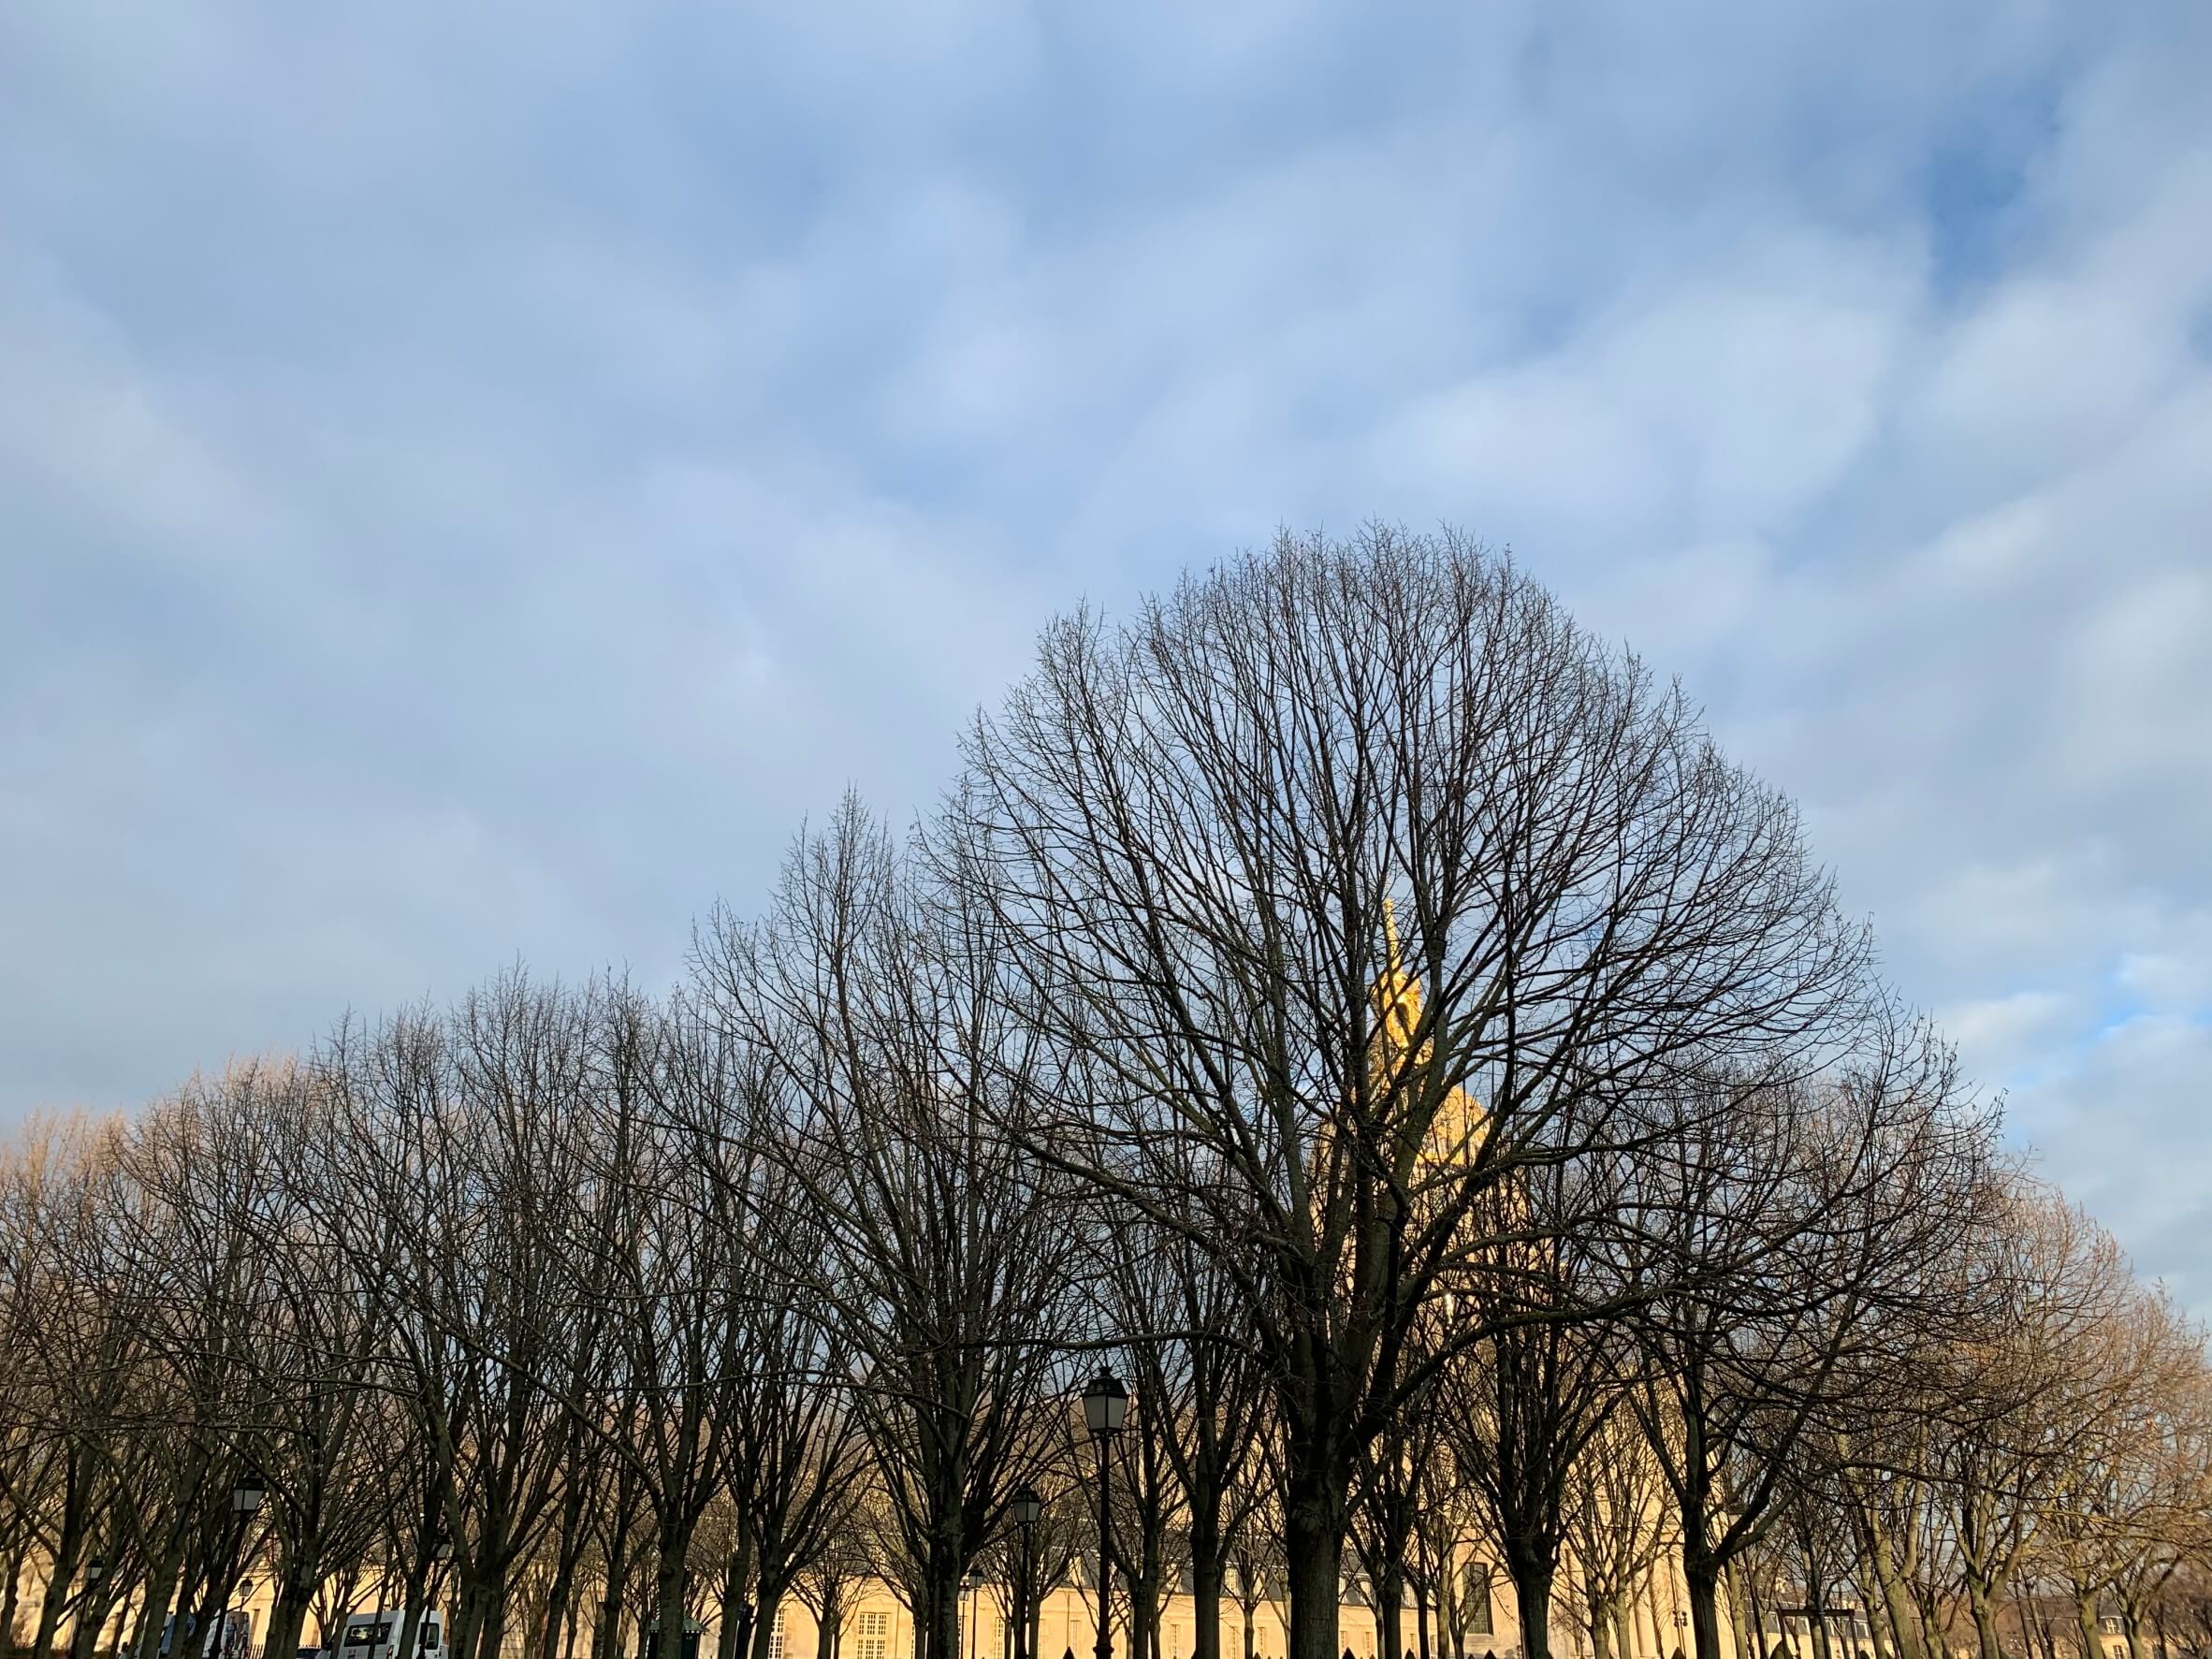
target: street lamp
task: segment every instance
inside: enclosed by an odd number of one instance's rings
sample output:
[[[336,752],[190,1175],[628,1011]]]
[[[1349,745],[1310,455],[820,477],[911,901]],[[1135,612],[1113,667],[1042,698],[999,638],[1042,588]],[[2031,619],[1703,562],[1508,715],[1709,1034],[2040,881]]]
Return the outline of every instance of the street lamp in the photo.
[[[454,1541],[450,1536],[442,1535],[433,1541],[429,1553],[430,1560],[434,1563],[443,1564],[450,1561],[453,1557],[455,1550]]]
[[[1025,1485],[1012,1495],[1011,1507],[1021,1532],[1019,1555],[1017,1563],[1012,1659],[1027,1659],[1030,1595],[1030,1576],[1033,1570],[1033,1531],[1041,1512],[1041,1499],[1033,1487]]]
[[[267,1484],[257,1471],[250,1469],[237,1479],[230,1495],[230,1508],[237,1521],[216,1615],[216,1640],[219,1652],[226,1645],[230,1619],[229,1600],[238,1587],[246,1537],[253,1519],[266,1502]]]
[[[104,1576],[106,1569],[104,1557],[95,1555],[84,1565],[83,1574],[84,1580],[88,1588],[96,1585]]]
[[[1099,1489],[1100,1554],[1098,1588],[1099,1608],[1096,1652],[1097,1659],[1113,1659],[1110,1622],[1110,1444],[1123,1427],[1128,1408],[1128,1390],[1104,1364],[1084,1391],[1083,1400],[1087,1431],[1099,1448]]]

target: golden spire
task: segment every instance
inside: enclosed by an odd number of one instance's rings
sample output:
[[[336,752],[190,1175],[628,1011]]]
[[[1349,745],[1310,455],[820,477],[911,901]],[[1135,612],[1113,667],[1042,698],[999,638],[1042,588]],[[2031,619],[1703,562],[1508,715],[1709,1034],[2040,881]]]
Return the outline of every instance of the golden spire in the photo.
[[[1411,1041],[1421,1017],[1422,998],[1419,981],[1404,969],[1392,901],[1387,895],[1382,902],[1386,948],[1386,966],[1370,991],[1378,1020],[1376,1038],[1378,1070],[1394,1067]]]
[[[1386,896],[1382,904],[1387,963],[1369,992],[1378,1019],[1372,1044],[1371,1064],[1378,1084],[1386,1084],[1403,1063],[1420,1026],[1423,1003],[1420,982],[1404,966],[1392,899]],[[1471,1157],[1482,1133],[1484,1116],[1480,1105],[1457,1085],[1450,1090],[1424,1135],[1424,1161],[1459,1163]],[[1415,1064],[1426,1062],[1433,1047],[1433,1038],[1422,1041]]]

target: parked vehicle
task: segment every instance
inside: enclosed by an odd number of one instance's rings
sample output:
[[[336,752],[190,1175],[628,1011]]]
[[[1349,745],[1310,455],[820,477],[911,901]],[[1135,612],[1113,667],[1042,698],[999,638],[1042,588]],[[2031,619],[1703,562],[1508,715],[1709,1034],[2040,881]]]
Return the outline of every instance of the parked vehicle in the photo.
[[[398,1650],[407,1617],[405,1609],[391,1609],[349,1616],[335,1659],[402,1659]],[[417,1654],[440,1654],[443,1650],[443,1622],[440,1610],[434,1608],[423,1610],[417,1628],[415,1647]]]
[[[159,1651],[164,1659],[177,1659],[184,1653],[196,1652],[199,1659],[246,1659],[253,1650],[252,1614],[233,1608],[214,1617],[196,1645],[193,1638],[197,1631],[196,1615],[171,1616],[166,1623]]]

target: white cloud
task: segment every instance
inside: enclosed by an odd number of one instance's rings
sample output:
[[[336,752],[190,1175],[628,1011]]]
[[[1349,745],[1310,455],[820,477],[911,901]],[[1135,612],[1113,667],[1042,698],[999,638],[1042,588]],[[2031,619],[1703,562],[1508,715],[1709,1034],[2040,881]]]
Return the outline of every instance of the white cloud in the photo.
[[[0,930],[7,938],[0,1112],[52,1097],[130,1098],[226,1052],[293,1041],[343,1007],[461,984],[522,947],[547,970],[673,963],[696,908],[760,892],[785,835],[850,779],[899,809],[924,801],[951,762],[953,725],[1011,674],[1049,609],[1084,596],[1110,604],[1277,525],[1450,518],[1514,549],[1595,626],[1685,677],[1732,749],[1795,793],[1910,996],[1943,1011],[1975,1070],[2143,1259],[2212,1299],[2188,1223],[2212,1164],[2198,1091],[2212,963],[2212,608],[2203,530],[2212,519],[2211,16],[2199,7],[1625,7],[1039,13],[982,2],[814,17],[662,7],[267,13],[115,29],[93,8],[32,5],[0,20]]]

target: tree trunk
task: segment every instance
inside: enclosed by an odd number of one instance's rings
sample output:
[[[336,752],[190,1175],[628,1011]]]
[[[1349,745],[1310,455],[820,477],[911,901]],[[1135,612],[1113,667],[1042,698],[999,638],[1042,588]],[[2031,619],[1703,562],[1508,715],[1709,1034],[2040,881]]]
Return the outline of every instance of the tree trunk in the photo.
[[[109,1611],[109,1604],[97,1594],[97,1587],[89,1586],[75,1611],[68,1652],[71,1659],[94,1659],[99,1634]]]
[[[1385,1564],[1383,1574],[1370,1586],[1375,1597],[1379,1659],[1404,1659],[1403,1625],[1404,1576],[1394,1551]]]
[[[506,1569],[502,1566],[483,1587],[476,1645],[481,1659],[502,1659],[508,1608]],[[401,1655],[400,1659],[414,1659],[414,1655]],[[468,1659],[468,1654],[462,1653],[457,1659]]]
[[[620,1659],[623,1596],[632,1573],[634,1489],[626,1471],[617,1491],[613,1526],[605,1561],[602,1594],[594,1623],[591,1659]]]
[[[0,1586],[0,1659],[13,1659],[18,1650],[17,1619],[19,1613],[21,1580],[25,1562],[26,1550],[19,1545],[10,1550],[1,1570],[6,1573],[6,1583]]]
[[[1515,1587],[1523,1659],[1550,1659],[1549,1621],[1556,1568],[1552,1564],[1527,1558],[1519,1551],[1509,1551],[1508,1568]]]
[[[560,1565],[548,1591],[540,1659],[560,1659],[573,1635],[574,1564],[563,1561]]]
[[[774,1639],[775,1625],[782,1595],[782,1587],[774,1581],[764,1579],[760,1586],[757,1603],[750,1615],[749,1646],[750,1659],[769,1659]]]
[[[91,1494],[86,1455],[72,1447],[67,1453],[60,1524],[48,1566],[48,1579],[41,1598],[39,1618],[33,1648],[34,1659],[44,1659],[51,1653],[78,1569],[87,1533]]]
[[[1705,1551],[1684,1550],[1684,1577],[1689,1602],[1695,1659],[1723,1659],[1718,1615],[1718,1571]]]
[[[961,1588],[964,1566],[955,1541],[941,1537],[932,1543],[929,1581],[926,1587],[928,1608],[927,1623],[917,1618],[917,1659],[961,1659]],[[927,1645],[924,1649],[919,1639],[926,1634]]]
[[[2003,1659],[1991,1586],[1970,1573],[1965,1580],[1970,1609],[1975,1629],[1980,1659]],[[2084,1659],[2099,1659],[2093,1649]]]
[[[720,1590],[717,1638],[717,1659],[736,1659],[745,1651],[749,1637],[745,1592],[749,1575],[749,1548],[741,1542],[727,1563]]]
[[[138,1624],[128,1647],[135,1659],[156,1659],[177,1593],[185,1550],[182,1528],[173,1525],[157,1557],[149,1564]]]
[[[1889,1629],[1898,1659],[1927,1659],[1909,1599],[1892,1558],[1887,1536],[1877,1527],[1868,1527],[1868,1557],[1882,1600],[1882,1612]]]
[[[1738,1659],[1765,1659],[1756,1653],[1757,1643],[1742,1585],[1742,1576],[1733,1559],[1723,1571],[1726,1590],[1732,1642]]]
[[[1594,1597],[1588,1600],[1588,1621],[1591,1637],[1593,1659],[1613,1659],[1609,1610],[1603,1597]]]
[[[1302,1466],[1293,1473],[1286,1505],[1285,1540],[1289,1604],[1288,1659],[1339,1659],[1338,1644],[1345,1505],[1341,1482],[1333,1482],[1310,1446],[1296,1459]]]
[[[420,1652],[421,1624],[429,1594],[429,1566],[427,1563],[410,1564],[405,1579],[400,1587],[401,1604],[399,1659],[416,1659]],[[330,1643],[330,1659],[344,1659],[342,1644],[346,1613],[342,1608],[339,1626]],[[444,1634],[449,1643],[454,1632],[449,1628]],[[284,1659],[282,1654],[274,1654],[266,1659]],[[386,1611],[388,1608],[379,1607],[371,1611]],[[450,1654],[442,1653],[439,1659],[450,1659]]]
[[[576,1580],[585,1546],[585,1521],[592,1486],[589,1481],[572,1475],[560,1511],[555,1554],[555,1569],[546,1597],[545,1631],[539,1659],[568,1659],[575,1639]],[[578,1456],[572,1439],[570,1456],[573,1467]],[[400,1659],[414,1659],[414,1655],[402,1655]]]
[[[1194,1640],[1192,1659],[1220,1659],[1220,1620],[1224,1566],[1219,1540],[1217,1516],[1195,1509],[1190,1521],[1187,1542],[1189,1555],[1194,1620]]]
[[[57,1561],[51,1570],[51,1576],[41,1598],[39,1616],[32,1648],[33,1659],[44,1659],[53,1652],[53,1644],[67,1603],[70,1580],[74,1576],[74,1564]]]
[[[294,1574],[284,1577],[271,1608],[263,1648],[265,1659],[291,1659],[297,1652],[313,1595],[313,1585],[301,1586]],[[412,1659],[412,1649],[401,1648],[401,1659]]]
[[[686,1594],[686,1562],[688,1539],[680,1535],[681,1528],[670,1527],[662,1533],[662,1550],[655,1575],[655,1641],[658,1659],[684,1659],[684,1639],[688,1608]],[[488,1652],[483,1659],[496,1659]]]
[[[457,1608],[447,1632],[448,1659],[473,1659],[482,1613],[483,1595],[475,1577],[464,1571],[455,1574]]]
[[[2075,1594],[2078,1631],[2081,1643],[2082,1659],[2105,1659],[2097,1613],[2097,1596],[2095,1592],[2077,1589]]]
[[[1127,1659],[1157,1659],[1157,1641],[1158,1625],[1157,1582],[1148,1563],[1127,1575],[1129,1608],[1128,1651]]]

